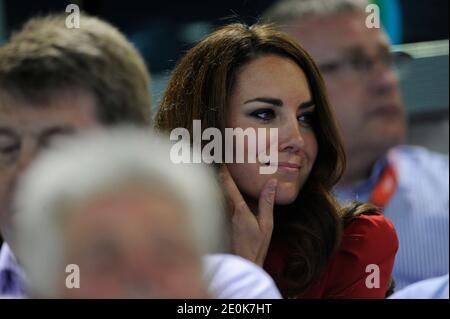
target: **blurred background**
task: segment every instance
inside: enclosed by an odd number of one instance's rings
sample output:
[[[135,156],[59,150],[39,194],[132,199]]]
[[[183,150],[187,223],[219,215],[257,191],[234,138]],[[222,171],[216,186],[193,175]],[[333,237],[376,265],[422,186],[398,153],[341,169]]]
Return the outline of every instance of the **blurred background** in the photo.
[[[171,70],[177,61],[191,46],[220,25],[237,21],[249,23],[257,22],[259,17],[275,0],[232,0],[222,1],[192,0],[171,0],[144,2],[135,0],[121,1],[92,0],[80,1],[43,0],[35,1],[13,0],[0,0],[0,45],[31,16],[57,11],[64,11],[67,5],[71,3],[77,4],[82,10],[110,21],[128,36],[145,57],[152,75],[153,109],[158,107],[160,95],[164,88]],[[410,120],[409,143],[426,146],[434,150],[449,154],[449,97],[448,93],[449,61],[448,0],[379,0],[374,2],[380,6],[382,21],[394,45],[392,50],[408,52],[413,58],[401,75],[403,92]]]

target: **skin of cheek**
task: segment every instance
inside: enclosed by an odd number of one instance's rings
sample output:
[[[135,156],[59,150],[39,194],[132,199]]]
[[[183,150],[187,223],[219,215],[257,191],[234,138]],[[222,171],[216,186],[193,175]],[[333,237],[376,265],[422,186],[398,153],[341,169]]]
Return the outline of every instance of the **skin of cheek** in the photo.
[[[226,164],[237,186],[244,196],[257,203],[261,192],[269,179],[276,178],[278,181],[277,191],[275,199],[275,204],[280,205],[287,205],[292,203],[297,197],[300,191],[300,189],[306,179],[303,172],[295,179],[286,177],[278,172],[271,174],[261,174],[260,169],[261,165],[258,163],[247,163],[247,157],[245,157],[245,163],[232,163]],[[274,155],[269,153],[270,145],[270,136],[268,130],[266,133],[266,143],[265,148],[260,148],[258,144],[256,145],[257,155],[264,151],[266,155]],[[249,145],[247,140],[245,140],[244,151],[245,149],[245,154],[248,154]],[[256,135],[258,138],[258,130]],[[254,147],[252,144],[250,147]],[[280,157],[278,153],[278,158]]]
[[[11,202],[13,197],[13,193],[15,181],[15,176],[13,168],[2,168],[0,171],[0,203],[2,203],[0,210],[0,230],[5,238],[9,240],[11,236],[10,233],[11,218],[12,216]]]
[[[116,280],[112,280],[108,277],[102,277],[97,274],[92,275],[88,273],[84,272],[80,277],[80,288],[75,289],[71,289],[64,287],[64,293],[63,298],[70,298],[68,299],[77,298],[123,298],[124,296],[121,288]],[[64,278],[63,282],[66,280]]]
[[[155,262],[149,264],[147,270],[139,274],[135,274],[136,278],[141,278],[142,282],[147,282],[141,285],[146,290],[138,292],[144,294],[140,297],[153,298],[202,298],[207,297],[207,293],[203,285],[201,274],[201,266],[193,260],[187,260],[182,267],[177,267],[174,269],[167,269]],[[133,271],[129,268],[125,267],[117,270],[119,272],[110,273],[94,272],[84,271],[80,276],[80,288],[76,289],[69,289],[63,286],[64,298],[125,298],[134,297],[129,295],[130,282],[129,274]],[[82,264],[79,269],[86,269]],[[62,278],[61,283],[65,283],[65,278]],[[141,254],[145,254],[144,250]]]
[[[87,265],[79,262],[80,272],[80,288],[74,289],[66,288],[64,284],[67,277],[63,277],[60,281],[65,298],[129,298],[131,293],[138,293],[147,298],[157,297],[176,298],[186,298],[199,297],[203,294],[204,290],[202,286],[201,271],[201,265],[197,263],[194,258],[188,258],[181,264],[176,267],[166,267],[158,261],[159,259],[157,254],[146,256],[149,252],[144,249],[132,246],[136,253],[145,259],[146,266],[142,264],[136,265],[132,259],[127,258],[124,254],[120,262],[120,266],[115,266],[107,270],[93,270]],[[78,258],[75,256],[69,260],[81,260],[86,258]],[[137,287],[140,291],[134,291]]]
[[[200,258],[195,251],[194,247],[181,245],[176,253],[184,257],[168,264],[163,262],[165,257],[161,255],[161,251],[148,244],[160,242],[160,237],[156,234],[163,233],[176,242],[185,243],[192,242],[191,233],[185,230],[184,219],[175,212],[169,210],[178,208],[160,204],[153,200],[155,212],[144,210],[137,211],[129,210],[127,218],[120,214],[121,208],[120,204],[132,207],[130,203],[114,203],[97,207],[92,211],[82,212],[90,217],[76,215],[71,221],[69,229],[66,233],[68,243],[66,259],[80,266],[80,289],[67,289],[63,286],[64,296],[68,298],[128,298],[132,297],[185,298],[200,298],[207,295],[202,283]],[[108,238],[109,242],[117,246],[116,250],[121,253],[113,265],[108,266],[102,262],[101,266],[93,269],[90,263],[89,247],[96,247],[96,231],[103,234],[103,241]],[[136,199],[132,196],[129,200],[140,206]],[[108,209],[111,205],[117,208],[117,212],[112,212],[113,208]],[[104,219],[107,215],[111,215],[109,219]],[[66,282],[64,277],[62,282],[62,286]],[[159,214],[161,210],[167,212]],[[148,201],[153,202],[150,197]]]

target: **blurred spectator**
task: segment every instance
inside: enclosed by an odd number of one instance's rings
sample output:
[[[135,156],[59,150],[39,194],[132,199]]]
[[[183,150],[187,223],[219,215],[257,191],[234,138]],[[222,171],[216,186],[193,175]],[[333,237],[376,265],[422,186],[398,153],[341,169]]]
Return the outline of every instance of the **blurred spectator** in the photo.
[[[145,124],[149,122],[150,98],[148,90],[149,76],[142,58],[136,50],[119,31],[111,25],[96,18],[82,14],[80,29],[67,29],[65,23],[66,16],[62,14],[32,19],[0,49],[0,231],[5,242],[1,249],[2,261],[0,265],[0,293],[18,293],[20,272],[7,245],[10,240],[11,201],[16,189],[17,180],[26,170],[40,150],[53,143],[55,139],[82,129],[99,126],[108,126],[128,122],[136,124]]]
[[[212,176],[195,165],[188,167],[171,163],[169,159],[170,147],[146,131],[138,133],[119,131],[82,136],[43,154],[36,162],[24,179],[23,188],[19,188],[16,213],[17,223],[13,245],[29,279],[32,296],[41,297],[122,298],[138,297],[155,298],[203,298],[207,296],[206,288],[202,281],[201,256],[206,253],[219,251],[222,243],[222,217],[219,200],[220,194]],[[74,264],[79,267],[80,283],[79,288],[66,289],[66,265]]]
[[[213,174],[202,167],[194,164],[173,164],[169,158],[171,144],[147,131],[121,129],[87,133],[60,143],[37,159],[20,184],[17,197],[13,245],[24,268],[34,297],[119,298],[204,298],[208,296],[226,298],[277,298],[279,295],[271,279],[254,265],[236,258],[232,259],[224,255],[210,256],[204,262],[205,274],[203,274],[201,256],[223,250],[224,246],[221,194]],[[65,268],[69,265],[76,265],[79,270],[79,288],[67,288],[67,281],[70,276]]]
[[[68,29],[65,25],[65,15],[55,15],[30,20],[21,31],[15,34],[6,45],[0,48],[0,230],[7,243],[9,239],[8,218],[10,211],[10,200],[18,177],[27,167],[39,150],[48,145],[59,136],[69,134],[79,129],[101,125],[113,125],[126,122],[145,124],[149,122],[150,96],[148,92],[149,76],[141,56],[119,31],[112,26],[96,18],[82,15],[80,29]]]
[[[334,108],[343,135],[347,156],[347,169],[337,189],[337,194],[342,202],[352,200],[369,201],[383,209],[386,215],[395,225],[399,238],[400,246],[393,273],[398,289],[424,279],[449,273],[449,222],[448,217],[449,205],[448,157],[417,147],[403,145],[406,133],[406,118],[399,87],[398,77],[393,68],[394,58],[389,49],[389,41],[383,29],[366,27],[366,8],[369,3],[365,0],[285,0],[278,2],[266,12],[265,19],[276,24],[283,30],[295,37],[312,54],[322,71],[327,87],[331,104]]]

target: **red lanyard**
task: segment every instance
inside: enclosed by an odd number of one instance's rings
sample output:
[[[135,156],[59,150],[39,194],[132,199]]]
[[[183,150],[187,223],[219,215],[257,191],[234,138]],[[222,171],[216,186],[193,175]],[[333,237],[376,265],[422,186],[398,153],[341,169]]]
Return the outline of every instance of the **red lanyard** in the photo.
[[[393,164],[388,163],[383,172],[370,197],[369,202],[377,206],[382,209],[385,208],[397,189],[398,183],[398,179],[397,172]]]

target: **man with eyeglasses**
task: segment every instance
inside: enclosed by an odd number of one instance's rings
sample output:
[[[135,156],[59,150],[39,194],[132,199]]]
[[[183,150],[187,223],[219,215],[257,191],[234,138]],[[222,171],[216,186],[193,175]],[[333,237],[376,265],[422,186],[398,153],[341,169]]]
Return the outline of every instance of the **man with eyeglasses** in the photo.
[[[14,240],[14,234],[11,227],[14,210],[12,202],[17,190],[19,181],[39,154],[58,140],[76,132],[97,127],[115,126],[126,123],[132,123],[136,125],[148,125],[150,118],[150,96],[148,89],[150,79],[143,58],[121,33],[111,25],[99,19],[85,15],[81,19],[82,25],[81,29],[67,29],[64,14],[56,14],[29,20],[20,31],[15,33],[7,43],[0,48],[0,234],[5,241],[0,250],[0,295],[21,296],[25,294],[25,275],[19,266],[9,246]]]
[[[401,145],[405,140],[407,128],[406,115],[400,92],[398,75],[394,67],[402,56],[391,54],[389,40],[383,29],[366,27],[368,0],[283,0],[274,4],[265,14],[265,20],[276,24],[284,31],[297,39],[311,54],[321,69],[328,91],[329,97],[341,129],[347,154],[347,169],[337,188],[336,193],[342,202],[357,200],[372,203],[382,208],[388,218],[393,221],[397,231],[400,245],[393,274],[398,289],[427,278],[445,275],[449,270],[449,223],[448,218],[449,206],[448,157],[417,147]]]

